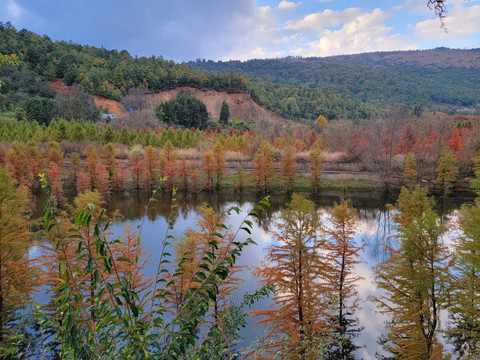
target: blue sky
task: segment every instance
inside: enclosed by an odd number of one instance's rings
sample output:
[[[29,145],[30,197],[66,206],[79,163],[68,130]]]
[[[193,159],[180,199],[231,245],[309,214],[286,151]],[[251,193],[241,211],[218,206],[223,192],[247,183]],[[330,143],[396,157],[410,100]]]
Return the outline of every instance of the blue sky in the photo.
[[[71,40],[78,43],[129,51],[132,55],[147,56],[154,55],[177,61],[187,61],[199,58],[218,60],[283,57],[291,55],[306,56],[323,56],[358,53],[370,51],[424,49],[442,46],[457,48],[469,48],[480,47],[480,0],[447,0],[446,32],[440,28],[440,22],[426,5],[427,0],[314,0],[293,1],[279,0],[103,0],[60,0],[0,0],[0,22],[10,21],[18,29],[26,28],[41,35],[46,34],[55,40]]]

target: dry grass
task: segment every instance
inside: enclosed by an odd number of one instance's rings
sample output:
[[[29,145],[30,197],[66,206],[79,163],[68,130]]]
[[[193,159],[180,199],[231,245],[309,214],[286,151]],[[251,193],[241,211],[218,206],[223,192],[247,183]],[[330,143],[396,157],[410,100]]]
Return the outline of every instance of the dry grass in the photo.
[[[345,152],[335,151],[337,152],[324,152],[323,157],[324,161],[327,162],[341,162],[347,159],[348,158]]]
[[[226,160],[229,161],[251,161],[252,159],[253,158],[240,152],[230,151],[226,151],[225,156]]]
[[[204,153],[196,149],[190,148],[187,149],[178,149],[176,150],[178,159],[195,160],[201,160]]]
[[[334,152],[324,152],[323,155],[323,160],[326,162],[340,162],[344,161],[348,159],[348,156],[343,152],[338,151]],[[297,162],[310,162],[309,151],[302,151],[295,154],[295,158]]]

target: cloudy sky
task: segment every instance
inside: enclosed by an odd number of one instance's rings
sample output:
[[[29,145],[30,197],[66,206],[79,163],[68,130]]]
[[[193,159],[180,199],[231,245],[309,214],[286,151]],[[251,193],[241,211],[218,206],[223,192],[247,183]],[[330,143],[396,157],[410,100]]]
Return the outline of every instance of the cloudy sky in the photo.
[[[78,43],[105,47],[109,49],[127,49],[132,55],[147,56],[154,55],[177,61],[187,61],[199,58],[218,60],[282,57],[290,55],[311,56],[323,56],[385,50],[427,49],[442,46],[457,48],[480,47],[480,0],[446,0],[448,13],[445,20],[447,31],[440,29],[440,22],[426,5],[427,0],[305,0],[301,1],[273,0],[155,0],[80,0],[0,0],[0,22],[10,21],[18,29],[25,28],[42,35],[46,34],[55,40],[71,40]]]

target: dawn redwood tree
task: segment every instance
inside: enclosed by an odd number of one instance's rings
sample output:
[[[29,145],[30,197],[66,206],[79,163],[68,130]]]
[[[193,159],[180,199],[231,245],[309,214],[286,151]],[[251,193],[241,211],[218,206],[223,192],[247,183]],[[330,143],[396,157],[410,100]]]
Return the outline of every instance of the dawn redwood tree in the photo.
[[[448,194],[453,184],[456,179],[457,173],[457,169],[455,157],[453,155],[447,148],[443,148],[441,152],[437,163],[436,172],[436,179],[433,181],[438,191],[444,196]]]
[[[127,170],[125,164],[121,163],[119,163],[116,168],[114,175],[113,185],[115,190],[121,192],[125,190],[125,179],[127,174]]]
[[[166,176],[165,172],[167,167],[173,162],[175,162],[177,155],[175,148],[173,144],[170,140],[167,140],[162,149],[162,151],[160,155],[159,164],[159,169],[161,177],[162,177]]]
[[[56,198],[57,202],[61,204],[63,201],[63,194],[62,177],[61,170],[55,162],[51,162],[49,166],[48,172],[48,176],[50,188],[52,195]]]
[[[130,175],[132,179],[133,185],[133,189],[138,190],[136,191],[140,190],[141,186],[141,178],[143,171],[143,159],[141,154],[137,152],[135,152],[131,155],[130,160]]]
[[[264,284],[275,286],[274,309],[253,311],[253,315],[263,317],[256,323],[267,323],[271,329],[272,337],[267,344],[268,353],[277,355],[284,359],[314,359],[323,358],[325,348],[329,342],[328,336],[332,331],[332,326],[328,324],[327,319],[333,315],[329,313],[331,307],[327,293],[328,285],[324,283],[324,279],[328,272],[326,260],[318,250],[324,248],[324,243],[318,236],[321,223],[315,208],[314,203],[297,194],[293,194],[292,200],[281,213],[279,222],[276,227],[278,231],[272,232],[276,242],[267,248],[266,263],[256,269],[256,273],[261,279]]]
[[[396,153],[403,156],[403,161],[405,164],[407,154],[413,151],[416,144],[416,140],[417,138],[413,131],[412,126],[408,123],[407,123],[404,128],[403,132],[398,143],[396,147]]]
[[[407,153],[405,160],[404,169],[404,171],[402,177],[406,187],[410,189],[413,189],[418,183],[418,171],[416,170],[417,164],[416,165],[416,160],[412,152]]]
[[[106,166],[100,163],[99,162],[96,166],[96,176],[94,179],[94,189],[98,191],[101,194],[104,199],[106,199],[110,196],[111,190],[111,183],[107,168]]]
[[[216,185],[217,189],[219,189],[221,180],[223,176],[226,172],[226,167],[225,148],[220,141],[216,141],[212,148],[215,163]]]
[[[63,166],[64,156],[63,152],[58,142],[54,141],[50,141],[47,145],[46,154],[48,163],[55,162],[58,166],[60,168]]]
[[[477,195],[478,196],[480,196],[480,154],[479,152],[475,158],[473,158],[474,165],[473,170],[475,174],[475,178],[470,180],[470,185],[472,189]]]
[[[86,191],[91,189],[91,182],[90,178],[86,172],[82,171],[81,170],[78,174],[77,180],[75,185],[76,187],[77,194],[80,194],[86,192]]]
[[[158,166],[159,158],[157,152],[155,148],[151,146],[147,146],[144,150],[144,170],[143,174],[144,178],[144,183],[143,188],[146,190],[151,192],[157,186],[159,182],[158,177]]]
[[[4,353],[10,348],[15,334],[15,327],[20,316],[20,309],[31,301],[30,297],[34,290],[34,286],[38,285],[37,280],[37,270],[33,260],[29,258],[29,250],[32,245],[32,235],[29,230],[33,223],[28,217],[29,205],[28,190],[23,186],[17,186],[18,182],[13,179],[5,167],[1,166],[0,171],[0,350],[0,357],[11,358]]]
[[[76,152],[74,152],[70,154],[69,160],[70,164],[69,169],[69,176],[68,176],[70,184],[76,184],[80,170],[80,163],[81,159],[79,154]]]
[[[23,145],[16,141],[13,141],[10,145],[5,155],[5,164],[9,172],[15,180],[24,185],[29,186],[28,181],[25,174],[27,167],[27,158],[25,155],[25,150]]]
[[[480,357],[480,199],[477,198],[475,204],[463,205],[458,215],[457,225],[460,231],[460,235],[455,241],[455,253],[456,259],[452,273],[451,302],[450,310],[453,326],[448,333],[454,345],[455,352],[462,359],[475,359]]]
[[[258,149],[254,155],[253,162],[254,171],[252,175],[257,191],[268,191],[271,181],[272,176],[274,173],[273,160],[274,162],[274,155],[273,150],[271,146],[268,142],[263,142]]]
[[[438,340],[440,321],[440,311],[447,308],[448,294],[447,290],[450,280],[450,255],[447,249],[442,243],[442,235],[446,227],[440,223],[438,215],[432,210],[432,201],[426,196],[426,190],[418,187],[411,191],[403,187],[397,202],[396,211],[393,217],[396,224],[398,246],[389,248],[390,258],[378,266],[375,271],[377,285],[383,293],[375,298],[380,312],[387,315],[389,319],[386,338],[382,341],[384,349],[393,355],[396,360],[419,359],[430,360],[443,359],[443,346]]]
[[[288,193],[292,190],[294,185],[296,172],[296,166],[295,151],[293,147],[289,146],[284,150],[283,155],[280,161],[280,170],[281,174],[285,177],[285,189]]]
[[[84,153],[85,158],[84,171],[87,173],[90,180],[90,184],[89,189],[93,189],[95,178],[97,174],[96,173],[97,166],[100,162],[100,156],[99,152],[97,148],[91,145],[89,145],[86,149]]]
[[[34,140],[30,140],[25,144],[26,149],[25,150],[27,170],[26,177],[27,181],[30,183],[33,190],[39,188],[40,184],[38,180],[38,174],[43,172],[45,168],[44,154],[38,143]]]
[[[310,174],[311,178],[312,188],[315,193],[318,193],[320,190],[322,178],[323,156],[323,152],[318,147],[312,148],[309,153],[310,163]]]
[[[112,241],[112,256],[117,259],[123,259],[123,261],[118,261],[116,265],[117,272],[113,277],[110,273],[109,276],[114,282],[117,275],[129,280],[131,290],[134,290],[141,299],[140,305],[144,306],[148,300],[148,289],[150,289],[153,281],[152,276],[147,276],[145,270],[146,265],[149,263],[150,257],[146,253],[140,237],[136,229],[129,225],[124,225],[122,231],[118,236],[118,241]]]
[[[205,256],[211,256],[212,259],[222,259],[228,252],[231,248],[234,235],[230,230],[219,226],[223,220],[223,216],[215,211],[213,208],[205,204],[197,208],[199,215],[196,221],[196,226],[199,230],[187,229],[182,239],[174,244],[176,258],[176,262],[180,262],[184,256],[184,269],[181,275],[175,278],[171,285],[172,300],[177,311],[187,299],[186,296],[191,289],[198,287],[198,283],[193,281],[196,273],[203,270],[199,267],[202,260]],[[218,292],[212,299],[213,316],[216,322],[228,306],[228,302],[232,294],[243,280],[232,275],[241,270],[241,267],[233,265],[229,267],[229,272],[232,276],[218,284]]]
[[[165,179],[162,183],[162,190],[171,193],[174,187],[175,181],[176,183],[177,173],[177,161],[174,159],[166,164],[163,169],[163,174],[165,178]]]
[[[454,127],[454,128],[450,136],[446,141],[446,143],[451,152],[455,155],[458,160],[460,158],[460,154],[465,142],[465,136],[462,135],[460,131],[457,127]]]
[[[205,186],[207,190],[212,190],[214,186],[214,179],[216,172],[217,167],[214,153],[212,151],[208,151],[208,152],[203,153],[203,164],[202,169],[204,173],[206,178],[206,182]]]
[[[103,146],[103,148],[101,156],[102,162],[106,167],[110,181],[113,181],[116,163],[115,156],[116,154],[114,145],[110,142]]]
[[[359,335],[361,328],[355,314],[359,300],[357,287],[361,277],[356,274],[355,266],[360,263],[360,252],[364,250],[366,243],[362,240],[358,245],[354,239],[358,217],[356,211],[349,201],[342,200],[340,204],[335,203],[334,208],[330,211],[331,225],[325,228],[327,257],[329,266],[327,272],[326,283],[330,286],[331,302],[336,308],[331,321],[337,327],[333,330],[340,335],[341,340],[329,349],[327,359],[334,359],[351,360],[355,359],[353,352],[360,347],[353,344],[353,338]]]
[[[177,167],[176,172],[178,176],[180,183],[179,188],[182,190],[187,191],[189,186],[190,179],[191,173],[191,167],[186,158],[182,157],[177,163]]]

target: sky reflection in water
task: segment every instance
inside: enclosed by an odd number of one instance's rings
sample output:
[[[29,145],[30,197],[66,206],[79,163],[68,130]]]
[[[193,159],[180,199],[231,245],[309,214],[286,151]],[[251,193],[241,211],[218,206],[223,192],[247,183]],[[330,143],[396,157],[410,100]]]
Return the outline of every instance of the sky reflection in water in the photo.
[[[328,223],[328,212],[332,207],[334,202],[339,202],[341,197],[350,198],[359,215],[359,220],[357,226],[358,232],[355,238],[359,244],[363,238],[368,245],[361,254],[362,263],[357,265],[357,274],[363,278],[358,284],[358,290],[361,301],[361,307],[356,313],[361,325],[365,327],[359,337],[355,339],[355,344],[366,346],[357,351],[357,358],[373,359],[376,352],[382,351],[377,343],[378,337],[385,333],[384,322],[386,317],[376,312],[376,305],[367,299],[378,293],[373,276],[372,268],[388,257],[383,248],[383,244],[393,242],[394,227],[389,212],[384,204],[395,202],[395,197],[387,198],[381,193],[357,194],[328,193],[314,199],[324,222]],[[169,213],[170,196],[161,195],[158,202],[150,204],[156,208],[146,212],[147,216],[143,218],[148,199],[137,196],[115,198],[108,204],[111,208],[120,210],[125,217],[124,223],[135,227],[141,225],[143,217],[142,241],[146,251],[150,256],[150,261],[146,267],[147,274],[155,273],[166,231],[166,218]],[[193,195],[177,194],[178,215],[174,230],[169,233],[180,238],[188,227],[195,228],[196,216],[196,208],[205,202],[211,205],[218,211],[225,211],[232,206],[238,206],[243,211],[239,215],[233,214],[225,219],[225,224],[236,230],[245,216],[261,198],[257,196],[220,193]],[[275,230],[279,212],[290,199],[286,196],[271,197],[271,208],[256,221],[252,237],[259,246],[249,245],[243,252],[237,264],[245,266],[242,277],[246,280],[234,295],[234,299],[240,300],[243,293],[255,291],[261,287],[259,279],[253,276],[252,272],[265,258],[265,249],[274,241],[268,231]],[[250,327],[241,332],[247,344],[262,334],[265,328],[251,326],[257,320],[249,318]],[[463,201],[458,199],[442,205],[437,211],[446,214],[454,214],[453,210]],[[254,305],[255,309],[270,307],[272,301],[268,299]],[[121,231],[122,223],[115,223],[114,231]],[[245,239],[248,235],[244,232],[239,232],[240,239]],[[445,242],[450,243],[448,234]]]

